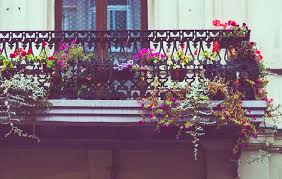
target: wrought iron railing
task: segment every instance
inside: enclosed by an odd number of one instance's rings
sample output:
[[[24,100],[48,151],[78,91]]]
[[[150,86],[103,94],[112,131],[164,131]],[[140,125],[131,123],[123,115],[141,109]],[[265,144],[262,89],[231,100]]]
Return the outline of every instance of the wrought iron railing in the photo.
[[[238,77],[238,72],[243,69],[248,72],[248,66],[233,64],[228,64],[229,47],[238,43],[249,40],[249,32],[243,37],[222,39],[224,33],[233,33],[229,31],[213,30],[164,30],[136,31],[52,31],[0,32],[0,41],[1,55],[8,57],[12,51],[19,48],[28,49],[33,49],[33,55],[37,55],[41,51],[46,48],[50,49],[50,53],[54,53],[61,43],[69,44],[74,40],[82,46],[85,52],[94,52],[96,60],[83,61],[82,59],[70,64],[67,78],[64,70],[57,69],[54,76],[51,70],[46,70],[43,64],[31,62],[19,65],[13,69],[8,71],[2,71],[1,78],[8,78],[13,74],[18,72],[35,75],[40,83],[44,85],[51,83],[50,90],[50,98],[56,99],[63,98],[78,99],[76,98],[89,99],[135,99],[150,94],[156,81],[162,87],[167,87],[168,82],[176,80],[171,76],[175,76],[174,72],[170,70],[166,60],[170,59],[175,65],[180,65],[173,59],[180,47],[185,54],[189,54],[191,58],[187,64],[183,65],[184,70],[175,73],[179,74],[184,74],[183,83],[190,85],[194,83],[204,82],[207,78],[212,80],[216,78],[222,77],[234,79]],[[166,59],[158,64],[147,65],[146,70],[138,70],[132,75],[127,73],[120,75],[112,66],[132,60],[141,48],[151,48],[162,54],[166,54]],[[216,60],[208,62],[202,54],[205,51],[212,50],[214,41],[220,41],[221,50],[217,52]],[[108,61],[112,65],[103,65],[97,63],[97,59],[101,61]],[[253,74],[254,69],[249,69],[249,75]],[[47,42],[47,47],[42,46],[42,42]],[[66,80],[61,80],[63,75]]]

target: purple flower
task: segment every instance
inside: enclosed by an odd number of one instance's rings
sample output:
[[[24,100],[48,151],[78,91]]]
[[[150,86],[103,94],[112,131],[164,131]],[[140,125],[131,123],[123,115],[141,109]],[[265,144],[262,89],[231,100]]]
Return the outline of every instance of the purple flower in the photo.
[[[160,105],[160,107],[162,110],[166,110],[168,106],[167,105],[163,103],[163,104]]]

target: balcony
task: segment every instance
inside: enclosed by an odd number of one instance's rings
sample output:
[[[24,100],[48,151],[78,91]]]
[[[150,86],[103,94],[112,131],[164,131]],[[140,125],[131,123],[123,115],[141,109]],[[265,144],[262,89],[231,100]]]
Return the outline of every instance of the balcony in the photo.
[[[153,30],[149,31],[54,31],[0,32],[0,46],[2,56],[9,57],[12,51],[20,48],[31,49],[34,56],[47,49],[51,56],[62,43],[69,45],[74,41],[82,46],[84,52],[94,52],[90,60],[77,59],[69,63],[67,71],[61,68],[49,69],[44,62],[26,61],[22,63],[15,62],[14,66],[8,70],[1,70],[1,79],[9,79],[14,73],[20,73],[29,76],[35,76],[40,85],[45,87],[49,86],[49,100],[53,105],[49,111],[38,118],[41,121],[88,122],[136,122],[141,119],[137,112],[140,107],[139,99],[150,96],[156,85],[160,89],[166,89],[170,83],[175,82],[190,86],[194,84],[204,83],[207,79],[212,80],[223,78],[229,80],[239,80],[247,77],[258,78],[258,67],[252,63],[234,64],[230,63],[230,48],[241,42],[249,40],[250,31],[242,37],[230,38],[220,38],[227,33],[232,33],[232,31],[212,30]],[[118,65],[135,59],[137,52],[143,48],[150,48],[166,56],[166,60],[159,63],[147,64],[146,70],[137,70],[133,73],[120,73],[114,69]],[[257,117],[257,121],[261,121],[266,107],[266,101],[255,100],[254,93],[248,86],[230,87],[228,88],[236,88],[246,96],[242,105],[250,112],[246,115]],[[186,54],[190,55],[190,61],[182,66],[182,72],[171,71],[167,62],[168,58],[176,65],[180,65],[173,57],[180,48]],[[207,61],[203,52],[212,50],[215,41],[219,42],[221,47],[217,53],[215,61]],[[160,100],[164,99],[164,95],[161,91],[158,95]],[[214,102],[213,108],[217,100],[223,100],[219,97],[213,97]],[[140,65],[140,61],[134,62]],[[1,63],[3,69],[3,61]]]

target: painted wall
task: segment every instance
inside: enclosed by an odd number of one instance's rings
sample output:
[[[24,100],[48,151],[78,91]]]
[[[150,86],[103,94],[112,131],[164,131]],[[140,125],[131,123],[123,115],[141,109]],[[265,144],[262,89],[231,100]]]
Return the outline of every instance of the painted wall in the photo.
[[[54,30],[54,0],[0,0],[0,30],[4,31],[5,30],[9,31],[24,30]]]
[[[158,179],[156,178],[169,179],[173,178],[182,179],[205,179],[205,168],[202,160],[194,161],[192,151],[189,149],[171,149],[133,150],[122,150],[118,155],[117,162],[112,163],[112,150],[96,150],[61,148],[54,148],[46,147],[33,149],[28,148],[24,149],[6,148],[7,149],[1,148],[0,153],[1,158],[0,163],[0,178],[7,179],[90,179],[111,179],[111,166],[116,165],[117,179]],[[226,179],[217,174],[218,178],[216,179]]]

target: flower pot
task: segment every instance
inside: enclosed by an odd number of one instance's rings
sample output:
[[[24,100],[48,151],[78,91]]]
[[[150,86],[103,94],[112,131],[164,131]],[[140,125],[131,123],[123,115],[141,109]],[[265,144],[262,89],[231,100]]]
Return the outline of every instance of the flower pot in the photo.
[[[52,69],[47,66],[47,64],[42,64],[42,68],[43,72],[50,73],[52,73]]]
[[[94,77],[95,83],[106,83],[110,78],[112,74],[112,70],[108,67],[104,66],[95,66],[94,69]]]
[[[172,79],[174,81],[182,82],[185,78],[187,73],[187,69],[183,68],[178,68],[174,69],[170,69],[171,80]]]
[[[134,70],[128,69],[125,69],[121,70],[114,70],[113,72],[113,76],[114,80],[120,81],[127,80],[125,81],[129,80],[132,80],[134,78],[135,72]]]
[[[246,37],[221,37],[219,40],[220,48],[230,48],[230,46],[234,46],[238,45],[236,46],[240,45],[241,42],[247,40]]]
[[[26,65],[24,64],[22,64],[20,62],[16,63],[16,65],[17,71],[21,71],[25,69]]]

